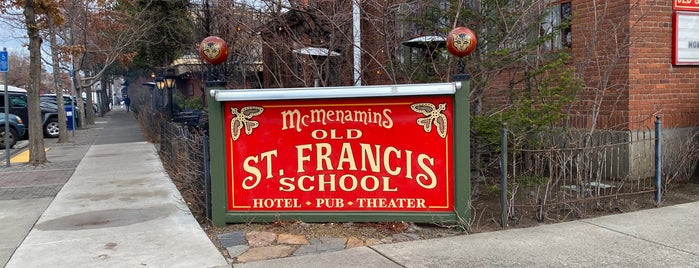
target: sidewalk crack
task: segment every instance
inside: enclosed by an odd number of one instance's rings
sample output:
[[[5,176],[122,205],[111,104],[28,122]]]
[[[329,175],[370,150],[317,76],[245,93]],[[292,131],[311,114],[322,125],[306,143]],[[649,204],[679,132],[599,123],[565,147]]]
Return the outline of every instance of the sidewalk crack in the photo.
[[[634,238],[654,244],[686,253],[690,255],[697,256],[699,256],[699,253],[692,252],[687,250],[670,245],[666,244],[656,241],[645,238],[640,236],[627,233],[617,230],[607,226],[587,221],[583,220],[580,221],[594,226],[595,226],[623,235]]]

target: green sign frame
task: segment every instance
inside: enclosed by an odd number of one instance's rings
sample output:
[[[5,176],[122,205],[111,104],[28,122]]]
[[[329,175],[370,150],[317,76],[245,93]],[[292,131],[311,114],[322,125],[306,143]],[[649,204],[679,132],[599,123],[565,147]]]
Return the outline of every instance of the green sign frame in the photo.
[[[209,136],[211,183],[211,220],[215,226],[222,227],[230,223],[289,221],[320,222],[386,222],[401,221],[427,223],[470,223],[471,219],[470,197],[471,193],[470,166],[470,137],[469,80],[449,83],[457,89],[453,94],[454,157],[453,161],[454,173],[454,211],[446,213],[402,212],[254,212],[229,211],[227,207],[227,199],[228,179],[226,174],[225,145],[224,116],[223,101],[217,100],[216,96],[218,92],[227,91],[224,87],[208,87]],[[363,87],[353,87],[351,91],[346,88],[332,88],[334,93],[346,91],[356,95],[357,90]],[[448,83],[434,84],[443,86]],[[255,90],[245,90],[251,93]],[[338,98],[337,95],[329,98]],[[315,96],[307,98],[319,98]]]

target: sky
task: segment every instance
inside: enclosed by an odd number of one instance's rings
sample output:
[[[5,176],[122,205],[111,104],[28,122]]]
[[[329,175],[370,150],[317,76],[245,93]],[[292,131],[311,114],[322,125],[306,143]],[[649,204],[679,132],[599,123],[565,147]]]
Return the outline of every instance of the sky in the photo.
[[[27,49],[21,46],[24,41],[20,40],[23,38],[18,38],[15,36],[10,35],[9,36],[7,32],[4,32],[0,33],[0,49],[5,48],[8,52],[9,53],[15,53],[19,52],[24,53]]]
[[[26,36],[26,30],[17,28],[16,22],[12,23],[12,19],[7,19],[13,16],[12,15],[4,14],[0,20],[0,51],[5,47],[9,54],[18,53],[28,54],[28,51],[26,47],[22,47],[22,44],[28,42]],[[254,6],[262,6],[261,0],[238,0],[238,1],[247,3]],[[15,16],[21,16],[21,12],[16,10],[11,13]]]
[[[19,52],[23,53],[28,52],[22,45],[27,40],[25,37],[27,32],[23,29],[18,28],[16,24],[11,22],[11,20],[8,20],[8,15],[4,15],[0,22],[0,49],[5,48],[7,49],[8,53]]]

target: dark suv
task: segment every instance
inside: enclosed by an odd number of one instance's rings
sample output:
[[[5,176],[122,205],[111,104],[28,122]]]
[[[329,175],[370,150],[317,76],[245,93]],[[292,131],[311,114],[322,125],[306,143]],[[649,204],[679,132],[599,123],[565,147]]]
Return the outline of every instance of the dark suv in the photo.
[[[9,105],[10,103],[9,113],[14,114],[20,117],[26,126],[29,126],[28,113],[28,108],[27,91],[21,88],[10,86],[8,86]],[[49,104],[40,105],[42,121],[42,126],[44,137],[54,138],[58,137],[58,113],[57,108]],[[0,90],[3,94],[0,94],[0,112],[4,112],[5,107],[4,106],[5,101],[4,99],[4,90]],[[28,138],[28,130],[23,137],[24,139]]]

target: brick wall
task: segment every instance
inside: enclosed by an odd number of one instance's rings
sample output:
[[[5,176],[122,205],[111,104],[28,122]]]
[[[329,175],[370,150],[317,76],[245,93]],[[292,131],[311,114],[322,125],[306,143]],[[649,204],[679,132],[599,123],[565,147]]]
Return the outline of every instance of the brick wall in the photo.
[[[579,0],[572,2],[573,21],[571,22],[573,63],[584,76],[585,90],[579,94],[579,101],[575,103],[571,120],[571,126],[587,128],[626,128],[627,115],[629,107],[627,102],[629,85],[628,62],[628,46],[626,40],[628,36],[628,1],[606,1],[606,5],[598,2]]]
[[[647,120],[657,114],[662,114],[664,127],[674,128],[699,126],[699,66],[672,66],[672,32],[673,26],[671,1],[646,1],[649,6],[643,9],[634,9],[631,13],[631,21],[638,21],[637,26],[631,28],[631,42],[629,72],[634,74],[629,92],[629,121],[632,129],[652,126],[652,120]]]
[[[574,20],[572,24],[574,61],[578,66],[583,67],[587,90],[581,95],[582,99],[576,106],[576,113],[580,115],[576,123],[582,127],[591,127],[595,116],[591,113],[598,104],[600,108],[596,128],[640,129],[652,127],[656,114],[662,114],[665,127],[682,127],[699,126],[699,66],[675,66],[671,65],[672,45],[672,3],[668,1],[644,1],[629,3],[625,1],[607,1],[605,5],[598,2],[596,6],[590,1],[579,0],[573,2]]]

